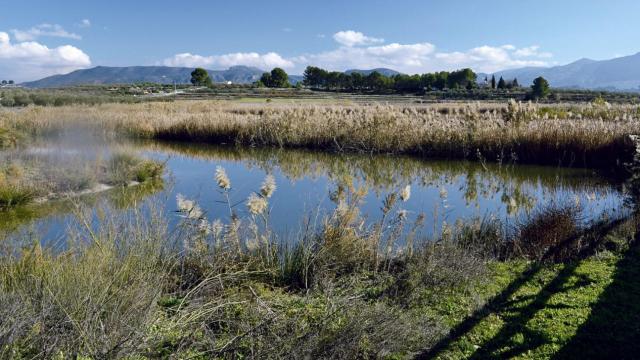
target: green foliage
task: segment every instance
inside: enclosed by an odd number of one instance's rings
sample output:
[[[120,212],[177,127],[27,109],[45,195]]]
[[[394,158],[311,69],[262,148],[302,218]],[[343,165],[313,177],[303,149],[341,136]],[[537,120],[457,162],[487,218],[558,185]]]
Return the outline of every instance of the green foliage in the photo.
[[[498,80],[497,88],[501,90],[503,90],[507,88],[507,85],[503,77],[500,77],[499,82]]]
[[[279,68],[274,68],[271,72],[271,77],[272,85],[271,87],[281,88],[285,88],[290,87],[289,78],[288,80],[288,75],[283,69]]]
[[[450,89],[461,88],[466,88],[470,86],[474,86],[477,80],[477,76],[471,69],[467,68],[461,70],[450,72],[447,79],[448,86]]]
[[[263,73],[259,81],[258,80],[259,85],[265,86],[271,88],[287,88],[292,86],[289,82],[288,75],[283,69],[279,68],[274,68],[271,72]]]
[[[0,105],[6,107],[22,107],[31,105],[48,106],[61,106],[78,104],[95,105],[106,103],[135,103],[143,100],[139,97],[130,96],[136,94],[130,91],[132,87],[121,88],[116,92],[112,92],[103,87],[87,88],[77,88],[56,89],[17,89],[7,90],[0,92]]]
[[[212,81],[206,69],[202,68],[197,68],[191,72],[191,82],[193,85],[200,86],[205,86],[209,87],[212,86]]]
[[[36,192],[33,189],[23,186],[11,184],[0,184],[0,212],[4,209],[10,208],[28,203],[34,198]]]
[[[108,183],[115,185],[126,185],[132,181],[144,182],[150,179],[160,177],[164,170],[164,164],[149,160],[144,160],[132,154],[124,152],[118,152],[113,155],[108,162],[107,169]]]
[[[542,77],[539,77],[534,80],[532,87],[531,96],[534,99],[544,99],[548,97],[550,93],[550,87],[548,81]]]
[[[263,73],[259,81],[258,82],[258,86],[272,87],[272,80],[271,73],[267,72],[266,72],[264,73]]]
[[[418,75],[410,75],[400,74],[389,77],[374,71],[365,76],[356,71],[349,74],[338,72],[330,72],[317,67],[310,66],[305,69],[303,84],[311,88],[335,91],[386,93],[394,92],[401,93],[421,93],[427,90],[462,89],[472,89],[476,87],[476,74],[469,68],[451,72],[442,72]]]
[[[164,171],[164,164],[160,163],[156,161],[148,160],[144,160],[136,167],[135,174],[135,178],[137,182],[143,182],[161,177]]]

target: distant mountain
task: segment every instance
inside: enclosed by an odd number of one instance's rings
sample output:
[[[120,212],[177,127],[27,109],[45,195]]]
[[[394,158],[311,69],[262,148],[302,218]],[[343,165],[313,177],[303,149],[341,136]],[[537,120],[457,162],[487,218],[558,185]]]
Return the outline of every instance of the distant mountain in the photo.
[[[67,74],[50,76],[36,81],[22,83],[23,86],[34,88],[46,88],[90,84],[125,84],[147,82],[171,84],[175,82],[179,84],[190,83],[192,68],[182,67],[152,66],[110,67],[98,66],[93,68],[77,70]],[[240,66],[233,66],[226,70],[207,70],[211,78],[215,82],[251,83],[257,81],[264,71],[254,67]]]
[[[288,76],[289,78],[289,82],[293,85],[298,84],[296,83],[301,82],[304,80],[304,76],[300,75],[293,75],[289,74]]]
[[[356,69],[352,69],[345,71],[345,74],[358,73],[359,73],[366,76],[373,72],[377,72],[385,76],[391,77],[392,76],[402,74],[399,72],[391,69],[385,68],[374,68],[376,69],[364,70]]]
[[[536,77],[541,76],[548,80],[552,87],[565,88],[616,90],[640,90],[640,53],[634,55],[599,61],[588,59],[582,59],[566,65],[546,68],[540,67],[530,67],[501,71],[494,74],[498,80],[501,75],[506,80],[516,78],[521,85],[530,85]]]

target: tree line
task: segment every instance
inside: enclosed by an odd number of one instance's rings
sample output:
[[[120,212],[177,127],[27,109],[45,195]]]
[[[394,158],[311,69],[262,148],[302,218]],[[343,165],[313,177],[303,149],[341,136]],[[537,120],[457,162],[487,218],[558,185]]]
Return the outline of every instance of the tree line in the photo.
[[[302,84],[312,89],[328,91],[358,92],[395,93],[422,93],[430,91],[456,90],[461,89],[472,90],[481,86],[477,81],[477,74],[472,70],[468,68],[449,72],[445,71],[430,73],[409,75],[405,74],[398,74],[391,76],[386,76],[377,71],[373,71],[366,75],[356,71],[349,73],[334,71],[330,71],[314,66],[308,66],[304,71]],[[282,68],[275,68],[270,72],[265,72],[255,84],[256,86],[274,88],[284,88],[291,87],[287,73]],[[502,90],[520,88],[517,78],[507,82],[501,77],[497,82],[493,74],[491,80],[486,77],[481,87]],[[546,98],[550,92],[548,83],[544,78],[540,77],[535,79],[529,95],[532,99]],[[213,86],[207,70],[198,67],[191,74],[191,83],[200,86]]]
[[[346,73],[334,71],[328,71],[324,69],[312,66],[308,66],[305,70],[303,84],[313,89],[339,91],[361,91],[384,92],[416,93],[431,90],[458,89],[472,89],[477,87],[477,76],[472,70],[467,68],[451,72],[444,71],[432,73],[411,75],[401,74],[386,76],[376,71],[365,75],[359,72]]]

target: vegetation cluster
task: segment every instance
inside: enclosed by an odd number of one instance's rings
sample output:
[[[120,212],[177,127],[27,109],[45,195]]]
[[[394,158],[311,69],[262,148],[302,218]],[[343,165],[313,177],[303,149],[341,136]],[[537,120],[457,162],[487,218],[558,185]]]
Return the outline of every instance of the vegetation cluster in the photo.
[[[0,153],[0,211],[10,209],[35,201],[42,202],[47,200],[71,197],[102,190],[115,186],[127,186],[133,183],[140,183],[159,178],[163,172],[164,165],[156,161],[146,160],[134,155],[124,152],[116,152],[105,160],[99,157],[92,159],[86,159],[79,156],[68,156],[60,157],[52,153],[26,153],[18,151]]]
[[[635,105],[614,105],[603,102],[550,105],[511,101],[507,104],[472,103],[398,106],[388,105],[251,105],[202,101],[198,102],[151,103],[129,105],[115,104],[92,107],[60,107],[32,116],[37,110],[5,113],[9,122],[40,131],[63,126],[67,120],[98,124],[105,128],[146,138],[275,147],[300,148],[345,152],[411,154],[426,157],[477,159],[511,163],[526,163],[617,169],[634,154],[627,135],[640,133],[640,108]]]
[[[287,245],[278,241],[269,225],[269,206],[278,186],[270,175],[243,204],[227,202],[235,183],[221,167],[212,176],[222,200],[229,204],[230,222],[209,218],[195,200],[177,196],[175,214],[182,219],[178,231],[171,231],[151,203],[144,209],[115,214],[108,209],[101,210],[98,225],[92,225],[93,210],[78,210],[77,225],[71,228],[66,246],[61,250],[34,242],[4,243],[0,260],[0,278],[2,355],[14,357],[66,357],[115,358],[125,356],[156,358],[169,356],[199,358],[285,358],[295,356],[319,358],[406,358],[451,352],[454,356],[476,351],[472,344],[458,343],[442,347],[468,315],[498,301],[520,276],[537,282],[536,268],[554,269],[555,263],[575,264],[596,252],[623,254],[635,232],[635,220],[608,219],[590,225],[580,222],[580,208],[560,204],[540,210],[511,228],[489,217],[445,228],[428,240],[419,234],[424,215],[409,223],[402,205],[411,199],[410,187],[388,192],[381,208],[382,219],[366,226],[359,210],[365,191],[355,183],[343,182],[330,195],[336,210],[318,223],[309,222],[297,242]],[[585,319],[578,319],[562,331],[574,331]],[[595,230],[617,223],[606,236]],[[474,341],[486,341],[488,353],[493,349],[490,336]],[[550,345],[562,347],[569,341],[564,337]]]

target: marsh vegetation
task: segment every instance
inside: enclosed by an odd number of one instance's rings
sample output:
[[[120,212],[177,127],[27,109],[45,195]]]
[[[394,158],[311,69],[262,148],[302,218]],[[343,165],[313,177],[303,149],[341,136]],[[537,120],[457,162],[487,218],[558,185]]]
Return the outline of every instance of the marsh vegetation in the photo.
[[[602,102],[583,104],[477,103],[428,105],[244,104],[200,101],[88,106],[33,107],[0,112],[0,128],[22,134],[2,150],[1,188],[23,190],[27,199],[10,193],[0,214],[7,225],[0,246],[0,355],[11,358],[63,357],[116,358],[385,358],[544,357],[573,351],[608,322],[588,314],[611,303],[610,291],[634,295],[633,271],[615,272],[634,257],[638,221],[634,211],[633,192],[619,180],[635,150],[626,137],[639,131],[640,108],[633,105],[613,105]],[[48,237],[37,225],[42,218],[51,227],[51,214],[66,214],[60,226],[63,236]],[[98,195],[69,198],[99,184],[128,190],[105,192],[106,202]],[[614,342],[619,355],[634,350],[634,341]],[[60,200],[14,206],[44,196]],[[625,330],[633,326],[618,318],[615,323]]]
[[[126,134],[147,138],[233,144],[245,146],[268,146],[314,149],[345,152],[408,154],[428,157],[478,159],[508,163],[533,163],[557,166],[604,167],[614,168],[627,160],[631,152],[625,136],[637,133],[640,127],[640,107],[633,105],[612,105],[605,102],[597,102],[579,105],[542,105],[512,101],[507,104],[470,103],[423,106],[365,105],[240,105],[215,102],[150,103],[133,105],[113,104],[91,107],[58,107],[44,112],[40,109],[8,113],[7,120],[40,131],[74,121],[96,124]]]

